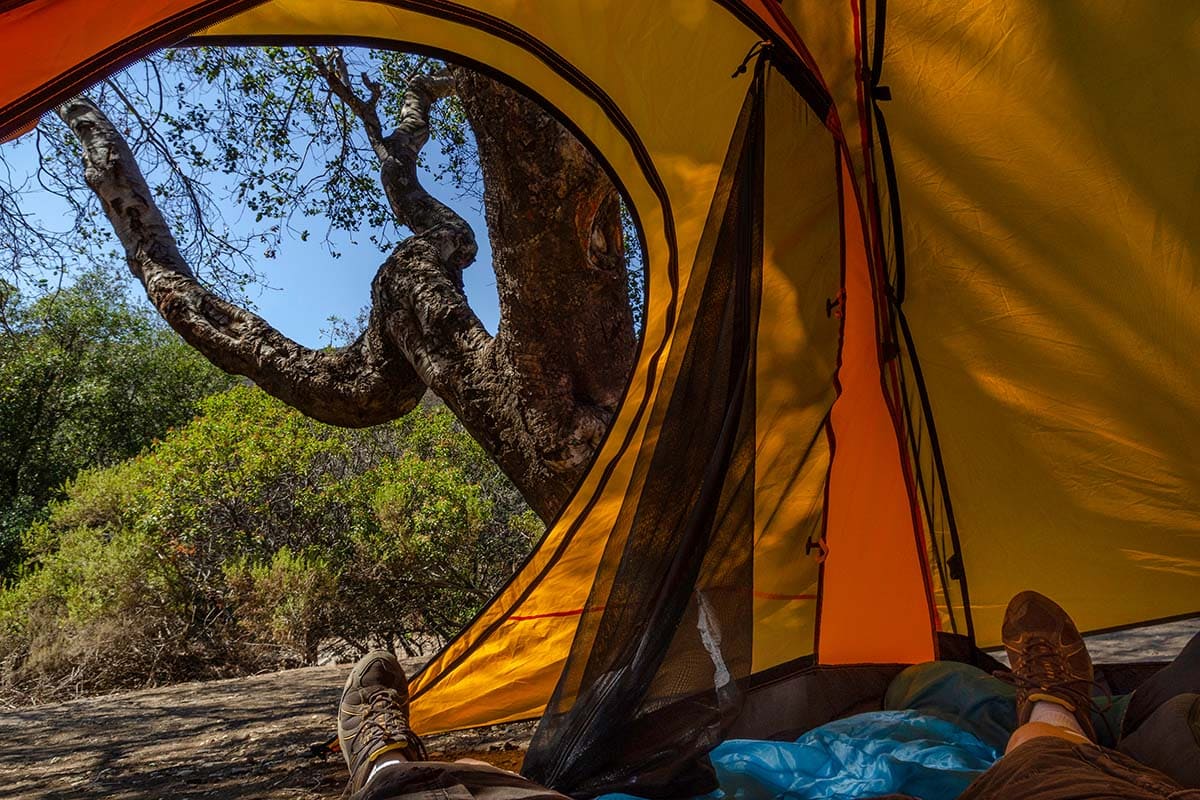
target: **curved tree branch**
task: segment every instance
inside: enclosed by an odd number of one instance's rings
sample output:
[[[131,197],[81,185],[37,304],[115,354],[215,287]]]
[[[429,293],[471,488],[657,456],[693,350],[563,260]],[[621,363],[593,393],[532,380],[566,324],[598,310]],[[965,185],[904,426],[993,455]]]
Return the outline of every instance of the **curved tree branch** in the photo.
[[[457,67],[446,74],[416,76],[409,81],[396,130],[386,135],[376,108],[381,89],[364,74],[365,98],[355,91],[342,55],[336,48],[324,57],[311,50],[307,54],[332,91],[360,119],[381,164],[381,181],[396,219],[415,234],[395,248],[373,283],[374,308],[385,315],[388,334],[428,385],[451,408],[545,520],[553,516],[586,469],[618,406],[636,347],[627,291],[617,192],[600,166],[568,131],[533,102],[485,76]],[[460,273],[476,256],[475,238],[466,221],[423,189],[417,174],[418,157],[429,136],[428,115],[434,101],[453,93],[461,100],[477,138],[501,309],[501,327],[495,339],[487,334],[467,302]]]
[[[406,87],[400,118],[394,131],[385,135],[376,107],[381,89],[364,74],[363,82],[371,94],[365,99],[356,94],[340,50],[334,49],[326,57],[308,49],[308,56],[331,90],[359,118],[380,161],[381,181],[396,220],[414,234],[398,245],[377,274],[372,287],[373,309],[382,315],[391,340],[406,356],[426,384],[435,391],[508,473],[539,513],[552,514],[554,509],[539,501],[542,495],[533,481],[524,480],[532,465],[524,458],[513,459],[513,448],[502,441],[502,427],[492,412],[497,400],[488,388],[488,360],[492,339],[471,308],[463,288],[462,271],[473,262],[478,250],[473,230],[460,215],[425,191],[418,177],[418,158],[429,137],[429,112],[434,102],[455,92],[455,79],[447,74],[413,76]]]
[[[312,49],[305,50],[315,68],[333,92],[362,122],[370,143],[380,161],[381,182],[396,221],[416,234],[436,243],[448,270],[461,271],[474,261],[477,251],[474,233],[462,217],[428,193],[421,185],[417,173],[418,158],[429,137],[429,113],[433,103],[455,93],[455,81],[448,75],[417,75],[410,79],[404,95],[400,119],[395,130],[385,136],[377,108],[382,88],[364,74],[362,79],[370,94],[365,100],[355,92],[341,49],[333,48],[328,56],[323,56]]]
[[[82,144],[86,182],[97,196],[125,251],[128,264],[165,320],[193,346],[215,364],[230,373],[244,375],[276,397],[319,420],[348,427],[361,427],[397,418],[413,408],[426,389],[405,358],[382,336],[382,320],[373,312],[368,329],[352,346],[332,352],[309,349],[286,337],[261,318],[216,296],[202,285],[184,259],[124,138],[101,110],[87,98],[79,97],[59,107],[56,112]]]
[[[352,426],[384,422],[408,412],[427,386],[443,399],[543,519],[553,518],[585,471],[620,402],[636,344],[627,290],[618,194],[600,166],[574,136],[533,102],[495,81],[462,68],[409,79],[394,130],[387,133],[377,108],[383,89],[364,74],[357,91],[342,53],[335,48],[322,55],[311,49],[305,52],[327,87],[361,123],[379,163],[381,183],[394,219],[412,233],[387,258],[372,282],[372,307],[367,331],[351,346],[341,351],[310,351],[284,336],[260,318],[213,295],[200,284],[185,261],[124,140],[96,106],[83,98],[64,105],[58,112],[83,144],[86,182],[100,198],[133,270],[166,320],[209,359],[228,371],[248,376],[273,395],[323,421]],[[429,114],[436,101],[456,93],[476,135],[501,313],[500,330],[491,337],[471,308],[464,293],[462,271],[477,258],[477,242],[468,222],[425,190],[419,180],[418,159],[429,138]]]

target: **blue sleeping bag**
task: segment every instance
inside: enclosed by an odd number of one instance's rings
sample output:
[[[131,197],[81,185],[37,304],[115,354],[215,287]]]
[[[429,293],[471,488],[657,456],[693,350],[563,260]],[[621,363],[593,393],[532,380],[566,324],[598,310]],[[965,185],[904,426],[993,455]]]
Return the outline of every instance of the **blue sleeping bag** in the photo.
[[[710,755],[724,796],[741,800],[845,800],[901,793],[927,800],[953,800],[1001,754],[961,728],[940,719],[913,711],[869,712],[829,723],[810,731],[795,742],[732,740],[719,745]]]
[[[750,740],[728,740],[709,753],[720,787],[703,800],[855,800],[902,793],[925,800],[953,800],[1001,754],[964,729],[936,717],[914,711],[901,710],[864,713],[820,726],[793,742]],[[628,795],[608,794],[601,800],[630,800]]]
[[[860,800],[898,793],[926,800],[953,800],[999,757],[1017,723],[1014,688],[976,667],[954,662],[931,662],[908,667],[890,684],[884,703],[885,711],[860,714],[815,728],[794,742],[729,740],[709,753],[721,788],[697,800]],[[1111,745],[1130,697],[1101,698],[1092,718],[1102,743]],[[600,800],[637,800],[626,794],[608,794]]]

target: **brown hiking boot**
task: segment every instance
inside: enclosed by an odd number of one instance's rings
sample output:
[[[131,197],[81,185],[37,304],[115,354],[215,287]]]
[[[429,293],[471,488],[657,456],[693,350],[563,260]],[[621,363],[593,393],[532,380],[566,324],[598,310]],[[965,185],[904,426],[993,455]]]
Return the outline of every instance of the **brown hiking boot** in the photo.
[[[1034,703],[1040,701],[1052,702],[1072,712],[1086,736],[1095,742],[1096,736],[1091,720],[1093,674],[1092,663],[1084,642],[1074,623],[1063,609],[1044,595],[1031,591],[1016,594],[1008,606],[1002,628],[1002,638],[1010,660],[1012,676],[1018,690],[1016,699],[1019,723],[1023,724],[1029,721]]]
[[[419,738],[410,730],[408,719],[409,700],[407,679],[396,657],[387,651],[377,650],[369,653],[357,663],[347,679],[338,712],[338,741],[350,773],[349,794],[358,791],[366,782],[377,760],[385,754],[410,760],[426,760],[425,749]]]

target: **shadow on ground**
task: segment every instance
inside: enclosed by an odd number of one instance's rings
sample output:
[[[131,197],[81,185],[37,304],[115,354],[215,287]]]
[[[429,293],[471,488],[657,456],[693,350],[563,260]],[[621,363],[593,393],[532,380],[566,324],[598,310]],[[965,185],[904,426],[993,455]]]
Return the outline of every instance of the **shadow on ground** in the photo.
[[[109,697],[84,699],[0,714],[0,778],[6,798],[96,798],[332,798],[340,795],[345,779],[344,766],[331,760],[325,764],[307,755],[308,745],[333,731],[335,707],[348,667],[319,667],[248,678],[165,687]]]
[[[339,755],[325,760],[311,756],[310,745],[329,739],[335,731],[335,709],[349,666],[330,666],[294,670],[247,678],[180,685],[0,713],[0,796],[14,800],[100,800],[219,798],[231,800],[314,800],[340,797],[348,775]],[[517,767],[532,726],[515,725],[429,738],[430,753],[443,758],[473,757],[509,768]]]

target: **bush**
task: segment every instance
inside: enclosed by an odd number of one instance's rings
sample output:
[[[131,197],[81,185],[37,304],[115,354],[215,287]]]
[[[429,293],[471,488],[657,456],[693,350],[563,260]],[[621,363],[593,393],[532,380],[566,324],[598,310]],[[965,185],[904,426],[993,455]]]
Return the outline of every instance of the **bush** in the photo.
[[[230,387],[234,379],[213,367],[163,324],[149,304],[133,305],[123,283],[98,271],[82,274],[71,287],[34,298],[23,297],[14,287],[0,280],[0,446],[0,580],[11,576],[22,560],[21,534],[48,502],[61,496],[59,488],[82,468],[113,465],[135,455],[174,425],[184,424],[196,414],[198,398]]]
[[[43,564],[0,595],[0,649],[4,683],[10,700],[41,701],[92,692],[146,686],[204,673],[196,664],[225,662],[228,655],[209,652],[204,641],[188,641],[182,635],[189,625],[173,595],[180,580],[169,559],[160,558],[154,540],[142,533],[81,527],[59,532],[57,550],[44,558]]]
[[[239,560],[225,566],[225,578],[229,589],[233,614],[252,642],[277,644],[281,651],[278,658],[286,662],[301,664],[315,663],[321,641],[330,634],[337,605],[338,576],[326,557],[309,553],[295,553],[283,546],[269,561],[256,563]]]
[[[356,431],[328,427],[303,416],[252,387],[238,387],[200,401],[201,415],[137,457],[113,466],[82,471],[22,538],[28,560],[18,578],[0,594],[0,677],[11,698],[20,701],[313,663],[324,653],[354,655],[374,646],[401,647],[413,653],[439,645],[456,632],[503,583],[542,533],[542,526],[504,476],[443,406],[424,406],[392,424]]]

